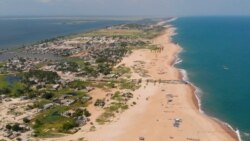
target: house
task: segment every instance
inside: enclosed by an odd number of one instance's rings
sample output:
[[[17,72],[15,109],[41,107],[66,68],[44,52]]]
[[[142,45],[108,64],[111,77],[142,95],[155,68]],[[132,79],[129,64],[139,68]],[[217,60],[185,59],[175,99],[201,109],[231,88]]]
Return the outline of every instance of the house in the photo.
[[[61,104],[65,106],[69,106],[75,102],[75,100],[71,99],[64,99],[60,101]]]
[[[86,125],[89,119],[85,116],[78,116],[76,119],[76,123],[80,126],[82,126]]]
[[[70,110],[66,111],[61,114],[63,117],[68,117],[66,118],[72,117],[72,115],[76,112],[73,110]]]
[[[114,74],[109,74],[107,75],[102,78],[107,79],[118,78],[118,75]]]
[[[51,87],[55,90],[58,90],[60,87],[60,85],[58,84],[56,84]]]
[[[100,107],[104,107],[105,105],[105,100],[97,99],[94,105]]]
[[[126,92],[122,94],[122,96],[128,98],[129,99],[133,98],[133,94],[129,92]]]
[[[93,87],[88,87],[86,88],[87,92],[93,91],[95,88]]]
[[[72,97],[72,95],[68,94],[66,94],[61,96],[60,95],[59,100],[63,100],[67,98]]]
[[[45,110],[52,108],[54,105],[54,103],[47,103],[49,104],[45,104],[43,107],[44,111]]]
[[[92,97],[88,96],[83,96],[82,99],[84,101],[88,101],[92,99]]]

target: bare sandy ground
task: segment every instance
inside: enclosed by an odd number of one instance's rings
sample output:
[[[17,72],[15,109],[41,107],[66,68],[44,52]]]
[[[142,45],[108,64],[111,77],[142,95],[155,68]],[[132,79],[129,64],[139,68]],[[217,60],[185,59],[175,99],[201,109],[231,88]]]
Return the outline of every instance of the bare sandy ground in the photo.
[[[96,131],[88,132],[82,130],[75,134],[58,139],[59,140],[78,140],[79,138],[83,138],[89,141],[139,141],[139,137],[143,137],[145,141],[236,141],[237,139],[235,134],[225,126],[217,122],[211,118],[199,112],[197,101],[194,94],[194,88],[190,85],[181,84],[151,83],[147,83],[143,80],[142,87],[134,92],[134,100],[137,104],[121,114],[112,122],[101,126],[97,126]],[[159,44],[165,48],[161,52],[155,52],[144,49],[136,50],[122,61],[121,64],[126,64],[126,66],[131,67],[135,64],[136,61],[141,61],[145,62],[144,67],[148,72],[149,77],[142,77],[135,73],[133,73],[132,78],[141,78],[144,80],[149,79],[180,80],[181,76],[180,71],[172,66],[176,58],[175,56],[182,50],[178,45],[171,42],[171,37],[174,33],[175,28],[168,28],[164,34],[152,40],[155,44]],[[174,127],[174,119],[182,119],[178,127]]]

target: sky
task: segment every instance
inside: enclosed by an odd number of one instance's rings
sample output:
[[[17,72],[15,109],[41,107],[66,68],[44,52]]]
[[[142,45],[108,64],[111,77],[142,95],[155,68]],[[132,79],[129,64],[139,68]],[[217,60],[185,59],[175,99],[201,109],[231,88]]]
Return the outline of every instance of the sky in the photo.
[[[203,15],[208,16],[213,15],[250,15],[250,0],[0,0],[0,16],[61,16],[85,16],[89,15],[104,16],[158,16],[162,17],[173,16],[199,16]]]

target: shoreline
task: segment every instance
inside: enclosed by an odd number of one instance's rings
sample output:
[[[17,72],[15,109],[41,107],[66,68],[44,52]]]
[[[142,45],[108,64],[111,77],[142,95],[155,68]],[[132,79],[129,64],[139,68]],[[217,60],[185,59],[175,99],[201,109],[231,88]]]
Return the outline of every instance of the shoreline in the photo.
[[[114,121],[102,126],[94,132],[87,132],[85,136],[87,140],[96,141],[104,140],[115,141],[122,141],[135,140],[141,137],[145,137],[146,140],[169,140],[169,139],[178,141],[181,140],[205,140],[222,141],[220,140],[234,141],[238,140],[237,135],[230,129],[226,126],[216,121],[200,111],[199,102],[195,93],[195,89],[192,85],[168,84],[145,84],[140,89],[135,91],[135,97],[139,98],[136,106],[120,114]],[[147,50],[136,50],[129,56],[124,58],[122,62],[127,66],[131,66],[134,61],[140,60],[146,62],[144,67],[147,71],[151,78],[155,80],[165,78],[169,80],[183,80],[184,76],[179,69],[174,66],[178,56],[182,49],[181,47],[172,42],[171,37],[174,36],[175,29],[173,26],[166,29],[164,34],[153,39],[153,43],[159,44],[164,47],[163,52],[154,52]],[[184,120],[180,127],[173,127],[173,121],[177,118]],[[172,102],[168,103],[166,97],[169,94],[173,95]],[[167,72],[166,74],[159,74],[159,70],[163,70]],[[134,74],[131,78],[138,78],[138,74]]]
[[[221,120],[211,116],[207,115],[201,108],[201,104],[200,100],[201,101],[198,95],[198,93],[199,93],[197,89],[200,89],[193,84],[194,83],[188,82],[190,84],[188,84],[191,89],[192,89],[193,97],[192,96],[193,100],[193,101],[196,106],[197,110],[199,110],[200,113],[203,114],[209,118],[215,121],[216,122],[226,131],[234,138],[238,141],[241,141],[241,139],[237,132],[237,130],[234,130],[231,126],[231,125]],[[185,81],[187,80],[183,79],[183,75],[181,71],[183,69],[179,69],[180,73],[180,76],[181,80]],[[185,71],[184,68],[183,70]]]
[[[238,133],[238,131],[233,129],[233,127],[229,124],[215,117],[210,116],[205,113],[201,108],[201,100],[199,96],[200,91],[198,87],[193,84],[193,83],[188,80],[187,71],[184,69],[178,68],[174,66],[182,62],[182,60],[179,56],[179,55],[183,50],[182,46],[177,45],[181,48],[179,52],[177,52],[175,56],[175,60],[173,61],[171,65],[176,69],[179,71],[179,79],[184,81],[188,83],[189,86],[192,90],[193,96],[192,98],[195,105],[197,109],[201,114],[205,114],[204,115],[218,123],[221,127],[222,128],[226,131],[234,138],[238,141],[241,141],[240,133]],[[174,35],[170,37],[172,37],[176,35],[175,33]],[[173,29],[176,30],[176,28]]]
[[[197,92],[198,88],[186,79],[181,69],[174,66],[180,61],[178,56],[183,49],[179,45],[172,42],[172,37],[175,36],[175,27],[170,26],[165,28],[164,33],[151,40],[153,44],[161,45],[163,49],[154,51],[147,49],[143,49],[133,50],[130,55],[123,57],[122,61],[116,66],[124,64],[124,66],[132,69],[131,79],[142,79],[141,87],[133,92],[134,97],[130,100],[136,103],[135,105],[123,112],[118,114],[109,122],[107,124],[101,125],[94,123],[96,127],[94,131],[90,131],[87,126],[80,129],[77,133],[55,138],[47,138],[46,140],[56,141],[57,140],[77,140],[82,139],[92,141],[120,141],[137,140],[141,138],[151,141],[158,140],[169,140],[178,141],[182,140],[209,141],[220,141],[224,140],[229,141],[234,141],[238,140],[236,132],[222,122],[220,122],[202,112]],[[161,81],[153,83],[147,83],[145,82],[150,79],[155,80],[181,80],[189,83],[161,83]],[[140,68],[141,69],[146,71],[148,76],[142,76],[133,70],[134,66],[138,65],[138,62],[142,62]],[[98,91],[98,95],[94,95],[97,93],[91,93],[95,96],[100,97],[106,93],[102,91]],[[95,111],[92,116],[98,116],[101,111]],[[180,122],[178,126],[174,125],[178,118]]]

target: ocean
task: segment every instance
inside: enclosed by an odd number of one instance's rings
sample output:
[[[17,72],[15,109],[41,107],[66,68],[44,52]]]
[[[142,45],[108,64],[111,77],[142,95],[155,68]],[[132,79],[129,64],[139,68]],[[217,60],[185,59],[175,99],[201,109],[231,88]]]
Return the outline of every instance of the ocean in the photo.
[[[223,121],[227,123],[235,129],[240,131],[241,136],[243,141],[250,141],[250,90],[249,92],[250,84],[250,26],[250,17],[188,17],[184,18],[179,18],[172,23],[177,29],[177,35],[173,37],[173,40],[179,44],[183,49],[179,57],[182,61],[175,66],[186,71],[187,73],[188,81],[192,82],[200,90],[198,94],[201,101],[201,109],[207,114]],[[86,31],[107,26],[125,23],[127,21],[121,20],[103,20],[67,18],[24,18],[2,17],[0,20],[0,49],[6,48],[17,47],[23,44],[27,44],[42,40],[59,36],[63,36]]]
[[[227,123],[236,130],[239,130],[242,140],[246,141],[250,141],[250,61],[250,17],[187,17],[183,18],[180,18],[171,23],[177,28],[177,34],[172,39],[179,44],[183,49],[179,56],[179,58],[183,61],[175,66],[186,71],[188,80],[196,86],[199,90],[198,97],[200,98],[201,106],[201,110],[207,114]]]
[[[0,17],[0,49],[7,48],[18,47],[24,44],[34,43],[35,42],[46,39],[78,33],[98,28],[125,23],[128,21],[122,20],[113,20],[109,18],[109,20],[105,20],[105,18],[101,19],[90,18],[84,17],[85,18],[79,17],[25,17]]]

